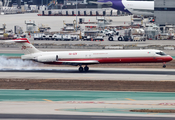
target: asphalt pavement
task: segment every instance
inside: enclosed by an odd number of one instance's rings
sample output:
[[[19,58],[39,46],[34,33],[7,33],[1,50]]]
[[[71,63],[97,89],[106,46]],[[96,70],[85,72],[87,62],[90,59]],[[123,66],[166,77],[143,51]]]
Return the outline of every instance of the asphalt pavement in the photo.
[[[86,115],[52,115],[48,114],[44,115],[40,114],[42,115],[28,114],[0,114],[0,120],[15,120],[13,119],[18,120],[174,120],[174,117],[141,117],[125,116],[102,116]]]
[[[16,67],[10,66],[12,67],[2,67],[0,70],[0,78],[14,78],[41,79],[64,79],[90,80],[125,80],[148,81],[175,81],[175,76],[174,78],[175,72],[175,70],[173,69],[151,69],[133,68],[91,68],[90,66],[90,70],[87,72],[80,72],[78,71],[78,67],[58,67],[60,68],[52,67],[34,67],[30,66],[28,67],[18,66],[14,66]]]

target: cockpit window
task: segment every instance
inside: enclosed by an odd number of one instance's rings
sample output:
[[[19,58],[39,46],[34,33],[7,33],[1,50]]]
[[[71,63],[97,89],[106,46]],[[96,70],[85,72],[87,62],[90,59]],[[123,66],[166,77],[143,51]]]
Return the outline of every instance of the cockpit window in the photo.
[[[166,55],[164,52],[157,52],[155,53],[162,56]]]

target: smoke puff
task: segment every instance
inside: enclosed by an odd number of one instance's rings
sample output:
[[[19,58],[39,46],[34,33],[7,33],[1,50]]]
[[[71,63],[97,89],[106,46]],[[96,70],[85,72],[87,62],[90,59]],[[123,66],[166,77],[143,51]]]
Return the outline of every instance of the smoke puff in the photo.
[[[23,69],[25,66],[25,69],[30,69],[31,67],[35,67],[38,65],[32,61],[18,59],[12,58],[14,59],[8,59],[4,56],[0,56],[0,69],[9,68],[9,67],[13,69]]]

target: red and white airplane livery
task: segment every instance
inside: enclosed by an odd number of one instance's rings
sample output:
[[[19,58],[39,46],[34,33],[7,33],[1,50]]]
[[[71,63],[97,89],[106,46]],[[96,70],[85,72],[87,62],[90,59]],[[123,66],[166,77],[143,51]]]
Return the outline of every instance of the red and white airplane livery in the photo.
[[[160,63],[162,62],[163,63],[163,67],[166,67],[165,63],[170,61],[173,59],[170,55],[166,55],[163,51],[159,50],[149,50],[151,49],[143,50],[99,50],[79,51],[69,51],[47,52],[43,52],[37,49],[29,42],[27,38],[21,38],[12,40],[14,42],[19,46],[24,53],[25,54],[21,56],[22,59],[27,60],[33,60],[41,63],[50,64],[56,64],[69,65],[80,66],[79,69],[80,72],[89,70],[89,68],[87,65],[94,64],[114,63]],[[84,69],[82,66],[82,65],[85,65]]]

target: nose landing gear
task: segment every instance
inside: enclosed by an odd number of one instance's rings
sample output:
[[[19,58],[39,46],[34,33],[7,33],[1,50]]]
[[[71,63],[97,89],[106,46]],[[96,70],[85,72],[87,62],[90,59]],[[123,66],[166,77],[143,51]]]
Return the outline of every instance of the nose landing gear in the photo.
[[[166,68],[166,63],[164,61],[163,65],[163,68]]]
[[[79,72],[83,72],[83,69],[86,73],[87,72],[89,71],[89,67],[86,65],[84,68],[84,70],[82,66],[79,67]]]

